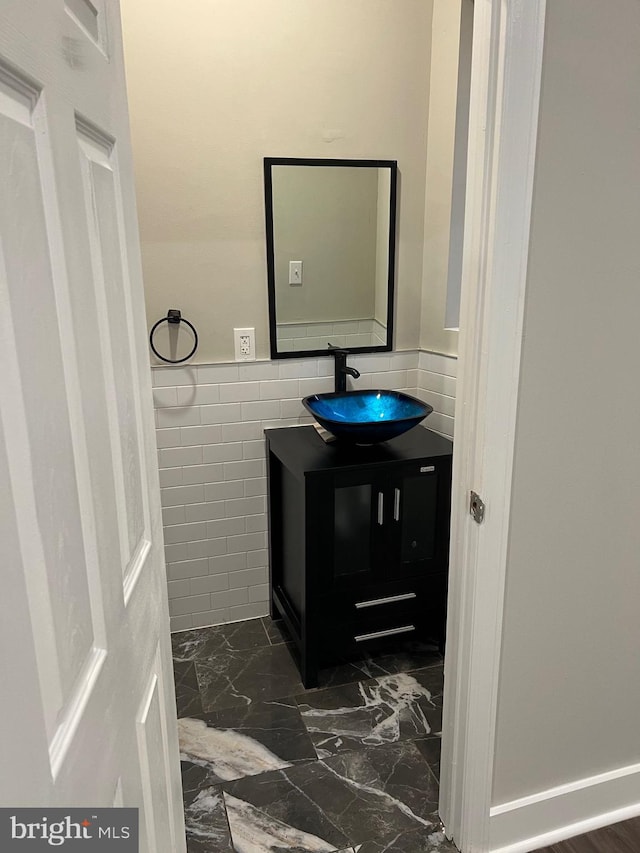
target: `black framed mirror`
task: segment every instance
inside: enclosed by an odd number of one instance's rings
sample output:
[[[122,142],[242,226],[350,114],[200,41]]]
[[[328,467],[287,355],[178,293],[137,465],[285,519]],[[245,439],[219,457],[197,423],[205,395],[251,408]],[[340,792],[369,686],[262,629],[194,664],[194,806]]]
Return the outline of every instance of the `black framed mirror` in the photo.
[[[272,358],[288,358],[328,354],[329,344],[354,352],[391,351],[393,341],[397,162],[390,160],[307,159],[301,158],[264,158],[264,169],[270,344]]]

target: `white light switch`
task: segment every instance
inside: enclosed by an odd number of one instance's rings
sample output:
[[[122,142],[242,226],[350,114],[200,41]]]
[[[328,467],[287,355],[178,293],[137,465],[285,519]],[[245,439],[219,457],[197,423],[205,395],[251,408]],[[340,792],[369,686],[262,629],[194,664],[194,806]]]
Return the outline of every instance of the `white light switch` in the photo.
[[[302,285],[302,261],[289,261],[289,285]]]

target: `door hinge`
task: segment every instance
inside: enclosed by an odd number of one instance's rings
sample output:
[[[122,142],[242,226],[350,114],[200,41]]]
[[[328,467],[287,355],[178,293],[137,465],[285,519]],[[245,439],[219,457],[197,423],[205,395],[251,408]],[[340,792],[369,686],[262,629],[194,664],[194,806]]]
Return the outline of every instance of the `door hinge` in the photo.
[[[471,515],[478,524],[483,523],[485,512],[485,505],[481,498],[475,491],[471,490],[470,495],[469,511]]]

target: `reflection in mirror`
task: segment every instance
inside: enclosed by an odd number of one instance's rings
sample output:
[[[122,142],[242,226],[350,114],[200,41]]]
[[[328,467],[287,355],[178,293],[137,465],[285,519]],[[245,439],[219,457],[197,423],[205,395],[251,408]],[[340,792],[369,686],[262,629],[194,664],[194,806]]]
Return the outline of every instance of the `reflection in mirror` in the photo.
[[[276,358],[324,354],[330,345],[360,352],[390,350],[392,344],[395,235],[396,161],[320,160],[264,158],[271,355]]]

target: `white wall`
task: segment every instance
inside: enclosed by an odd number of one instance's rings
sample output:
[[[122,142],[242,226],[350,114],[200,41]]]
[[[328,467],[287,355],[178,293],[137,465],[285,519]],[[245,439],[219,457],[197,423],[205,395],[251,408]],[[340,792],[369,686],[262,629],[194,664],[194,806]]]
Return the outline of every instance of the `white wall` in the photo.
[[[593,797],[590,814],[608,810],[607,783],[592,777],[627,766],[629,773],[616,781],[615,806],[640,802],[640,664],[640,570],[640,398],[637,375],[640,304],[640,196],[638,189],[640,138],[640,6],[636,0],[567,0],[548,4],[518,418],[499,696],[493,806],[514,802],[511,820],[534,806],[520,799],[531,795],[548,817],[551,806],[541,795],[551,789],[550,799],[568,796],[554,786],[584,784],[574,797]],[[573,811],[561,806],[556,820],[571,822]]]
[[[401,170],[398,234],[396,345],[400,350],[419,346],[421,279],[432,10],[431,0],[405,0],[400,4],[382,0],[206,0],[122,0],[122,10],[147,307],[150,324],[172,307],[181,309],[187,319],[197,318],[201,341],[197,361],[205,363],[233,359],[232,327],[255,326],[258,358],[268,355],[267,306],[262,160],[264,156],[397,159]]]

